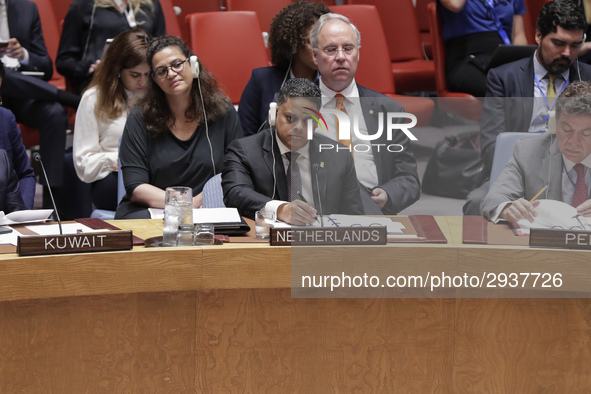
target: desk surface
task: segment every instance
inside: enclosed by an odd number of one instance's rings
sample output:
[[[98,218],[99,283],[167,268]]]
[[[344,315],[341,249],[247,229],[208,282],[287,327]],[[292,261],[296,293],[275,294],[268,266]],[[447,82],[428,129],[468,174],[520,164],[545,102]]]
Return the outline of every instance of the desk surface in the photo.
[[[399,243],[376,247],[315,247],[309,248],[270,247],[266,244],[254,243],[230,243],[220,246],[169,248],[148,248],[138,245],[131,251],[22,257],[12,254],[0,255],[0,301],[42,298],[126,293],[246,288],[291,288],[292,262],[309,260],[315,262],[367,261],[369,255],[372,261],[382,260],[393,264],[399,263],[396,269],[411,274],[420,266],[424,270],[464,269],[470,271],[499,271],[512,269],[519,263],[527,273],[536,267],[539,272],[545,264],[547,270],[556,269],[556,261],[579,282],[573,289],[589,290],[589,251],[490,245],[462,245],[462,217],[437,217],[437,222],[448,240],[448,244],[425,244]],[[134,234],[144,239],[162,234],[162,222],[158,220],[127,220],[112,222],[123,230],[133,230]]]
[[[136,246],[133,251],[27,257],[0,255],[0,366],[0,392],[373,392],[462,393],[487,392],[591,392],[591,299],[292,299],[290,292],[291,262],[296,248],[267,246],[259,244],[230,244],[222,246],[148,249]],[[370,248],[308,248],[314,261],[329,261],[342,256],[402,261],[401,268],[433,263],[440,269],[448,264],[461,268],[482,264],[499,265],[517,260],[537,266],[542,260],[585,269],[590,265],[589,252],[461,244],[461,217],[437,218],[449,244],[395,244]],[[115,224],[145,238],[161,234],[161,221],[119,221]]]

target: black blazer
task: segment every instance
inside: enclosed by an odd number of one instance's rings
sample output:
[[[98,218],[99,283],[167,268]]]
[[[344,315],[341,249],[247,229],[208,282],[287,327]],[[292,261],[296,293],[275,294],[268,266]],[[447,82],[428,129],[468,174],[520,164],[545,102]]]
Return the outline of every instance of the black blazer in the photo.
[[[275,132],[272,141],[271,132],[267,129],[255,135],[233,141],[227,150],[222,178],[225,206],[238,208],[241,215],[253,218],[255,212],[273,199],[287,201],[287,181],[279,147],[275,141]],[[323,214],[364,214],[360,196],[359,187],[351,154],[345,150],[324,150],[319,153],[318,144],[336,144],[338,143],[316,132],[310,142],[310,155],[311,167],[317,167],[319,191],[316,187],[314,172],[312,174],[312,186],[315,205],[319,211],[318,194],[321,199]],[[274,191],[273,164],[275,158],[275,167],[276,186]]]
[[[287,69],[274,66],[253,69],[251,77],[243,91],[239,104],[238,113],[242,127],[244,136],[256,134],[260,130],[269,129],[268,120],[269,103],[276,100],[276,96],[280,90],[283,81],[288,73]]]
[[[23,210],[27,209],[24,203],[20,192],[18,178],[12,166],[12,164],[5,150],[0,149],[0,210],[7,214],[14,211]]]
[[[53,64],[51,59],[48,54],[43,37],[43,33],[38,10],[36,4],[28,0],[7,0],[6,3],[9,26],[10,38],[16,38],[22,47],[26,48],[29,53],[29,64],[21,66],[21,70],[32,71],[41,71],[45,73],[43,80],[48,80],[52,77],[53,69]]]
[[[394,140],[388,141],[386,131],[377,141],[370,141],[374,144],[372,148],[378,176],[378,186],[387,192],[389,200],[382,210],[384,214],[396,214],[418,200],[420,196],[420,184],[417,172],[417,163],[412,151],[408,137],[401,130],[395,130],[392,136]],[[379,113],[396,112],[404,112],[404,108],[389,97],[357,84],[359,92],[364,119],[368,130],[378,130]],[[403,152],[393,153],[385,151],[383,147],[379,150],[377,144],[401,144],[404,148]]]
[[[502,132],[527,132],[530,126],[533,107],[533,99],[516,100],[515,98],[534,98],[534,69],[533,56],[528,58],[509,63],[490,70],[487,77],[487,90],[484,102],[481,123],[481,156],[486,169],[490,172],[497,135]],[[579,71],[582,80],[587,81],[591,80],[591,66],[577,61],[570,68],[569,78],[570,82],[579,80]],[[511,98],[505,101],[501,98]]]

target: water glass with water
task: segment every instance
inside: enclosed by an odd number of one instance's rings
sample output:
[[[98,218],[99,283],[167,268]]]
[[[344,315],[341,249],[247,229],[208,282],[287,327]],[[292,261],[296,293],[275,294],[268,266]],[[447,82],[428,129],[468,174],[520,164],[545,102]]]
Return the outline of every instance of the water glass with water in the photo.
[[[270,236],[270,227],[272,227],[272,223],[275,221],[275,217],[274,213],[263,209],[255,212],[255,226],[256,238],[261,239],[268,239]]]
[[[164,225],[163,230],[163,246],[176,246],[177,244],[178,227],[182,224],[193,224],[192,207],[192,189],[188,187],[175,186],[166,188],[165,195]]]

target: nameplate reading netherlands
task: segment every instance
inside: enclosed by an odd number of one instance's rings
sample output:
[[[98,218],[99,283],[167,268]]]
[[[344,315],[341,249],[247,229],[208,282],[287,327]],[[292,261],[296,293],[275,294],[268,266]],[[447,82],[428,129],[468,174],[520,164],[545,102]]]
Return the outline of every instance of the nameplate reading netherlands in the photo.
[[[591,250],[591,232],[587,231],[559,230],[553,229],[530,229],[530,246],[551,247],[555,247],[577,249],[584,249]]]
[[[17,253],[21,256],[26,256],[52,254],[79,253],[109,251],[124,250],[128,250],[132,249],[132,231],[111,231],[107,232],[93,232],[76,234],[60,235],[26,236],[18,236]]]
[[[311,245],[325,246],[330,245],[383,245],[387,244],[387,231],[386,227],[381,226],[379,227],[331,227],[326,228],[312,227],[299,227],[271,229],[270,234],[270,243],[272,246]]]

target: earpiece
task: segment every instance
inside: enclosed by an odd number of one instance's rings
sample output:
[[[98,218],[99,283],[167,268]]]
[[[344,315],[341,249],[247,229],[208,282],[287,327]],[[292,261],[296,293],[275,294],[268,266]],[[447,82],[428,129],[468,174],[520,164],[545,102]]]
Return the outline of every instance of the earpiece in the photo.
[[[277,107],[277,103],[275,102],[271,102],[269,105],[269,111],[268,118],[268,122],[271,127],[274,127],[276,124]]]
[[[200,69],[200,68],[197,55],[193,55],[191,56],[190,57],[190,65],[193,77],[195,79],[199,77]]]
[[[584,33],[581,44],[579,48],[580,51],[583,47],[586,41],[586,33]]]
[[[548,131],[552,134],[556,134],[556,115],[555,111],[549,111],[548,116],[549,114],[548,123]]]

